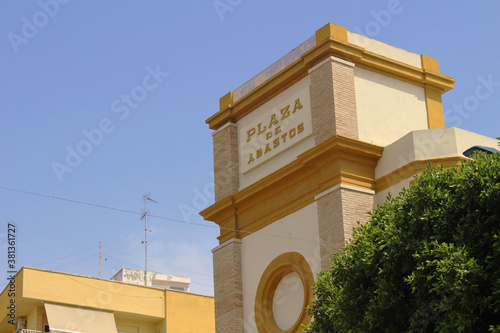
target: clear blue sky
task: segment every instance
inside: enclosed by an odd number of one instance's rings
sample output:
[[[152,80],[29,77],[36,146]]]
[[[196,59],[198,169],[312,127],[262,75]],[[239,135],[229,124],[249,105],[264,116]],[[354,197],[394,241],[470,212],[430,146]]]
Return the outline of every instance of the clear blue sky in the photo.
[[[122,209],[136,214],[106,209],[0,189],[0,240],[1,244],[0,277],[4,277],[7,269],[6,246],[7,223],[12,220],[17,226],[18,267],[29,266],[97,276],[99,240],[103,245],[102,277],[109,278],[122,267],[144,269],[144,224],[139,219],[143,209],[142,195],[148,194],[159,203],[149,205],[152,215],[195,223],[189,224],[152,217],[148,220],[150,228],[149,266],[151,270],[192,277],[192,292],[213,295],[211,249],[217,245],[218,230],[195,213],[213,202],[211,133],[204,121],[218,110],[218,98],[239,86],[309,37],[326,23],[332,22],[395,46],[439,59],[441,73],[457,78],[455,88],[443,96],[447,124],[492,137],[500,136],[500,2],[494,1],[255,1],[244,0],[146,1],[70,1],[66,0],[16,1],[1,0],[0,8],[0,186]],[[476,88],[488,81],[489,94],[477,97]],[[87,155],[78,159],[69,152],[79,150]],[[90,145],[84,143],[87,134],[95,142]]]

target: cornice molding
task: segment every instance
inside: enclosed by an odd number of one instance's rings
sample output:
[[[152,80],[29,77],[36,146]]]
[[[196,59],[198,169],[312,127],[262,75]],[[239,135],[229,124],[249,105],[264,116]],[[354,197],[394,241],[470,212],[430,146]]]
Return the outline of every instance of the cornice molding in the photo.
[[[221,227],[219,240],[221,244],[232,238],[242,238],[293,212],[298,210],[313,202],[315,196],[336,185],[343,184],[359,187],[368,190],[374,190],[374,179],[376,162],[382,155],[383,147],[378,146],[339,135],[335,135],[298,156],[296,160],[234,194],[226,197],[199,213],[207,220],[212,221]]]
[[[430,165],[434,169],[441,165],[443,168],[458,167],[462,161],[467,160],[467,157],[457,156],[453,156],[449,157],[433,158],[427,159],[415,160],[393,171],[382,177],[378,178],[375,182],[375,187],[377,193],[397,184],[406,179],[420,173]]]
[[[220,99],[220,110],[205,121],[210,128],[216,130],[229,121],[236,122],[298,81],[308,75],[309,70],[327,58],[332,56],[354,64],[355,66],[375,72],[422,87],[434,90],[442,94],[452,89],[455,79],[439,73],[437,65],[422,69],[372,52],[344,40],[336,39],[335,35],[317,42],[315,46],[305,52],[295,61],[269,79],[252,90],[235,102],[231,91]],[[422,56],[426,59],[436,60],[429,57]]]

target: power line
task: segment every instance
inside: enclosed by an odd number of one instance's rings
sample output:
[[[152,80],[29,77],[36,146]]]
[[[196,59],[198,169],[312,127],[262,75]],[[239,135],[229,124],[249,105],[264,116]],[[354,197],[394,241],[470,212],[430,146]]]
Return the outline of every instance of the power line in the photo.
[[[115,261],[127,266],[122,266],[125,267],[131,267],[129,268],[140,270],[140,269],[139,265],[135,263],[130,261],[124,260],[111,256],[107,255],[106,258],[109,261],[107,262]]]
[[[163,266],[166,268],[170,268],[180,270],[191,273],[206,276],[211,276],[213,275],[198,272],[192,271],[185,269],[168,265],[156,261],[150,260],[149,261],[149,262],[162,266]],[[103,246],[103,248],[104,248],[118,252],[129,256],[137,258],[141,258],[142,257],[132,254],[122,251],[110,248],[106,246]]]
[[[112,210],[128,213],[139,215],[141,215],[141,213],[133,211],[117,208],[102,205],[98,204],[90,203],[76,200],[59,197],[43,194],[28,191],[10,188],[0,186],[1,189],[23,193],[52,199],[64,201],[75,203],[85,205],[102,208]]]
[[[266,236],[273,237],[312,242],[319,242],[319,240],[308,239],[278,235],[255,232],[239,230],[237,229],[211,225],[192,222],[166,217],[155,215],[148,215],[152,217],[159,219],[166,220],[179,223],[187,224],[199,226],[210,228],[219,228],[223,230],[233,231],[241,233],[253,234],[257,233],[262,236]],[[59,197],[37,193],[28,191],[4,187],[0,185],[0,189],[2,189],[37,196],[79,204],[95,207],[127,213],[137,215],[142,215],[143,213],[138,212],[129,210],[112,207],[99,204],[92,203]]]
[[[93,264],[87,266],[78,268],[72,271],[72,272],[76,274],[76,272],[80,272],[85,271],[91,268],[95,267],[95,263],[91,263]]]
[[[67,267],[86,262],[97,259],[97,254],[92,254],[92,255],[82,258],[79,259],[68,263],[62,264],[51,269],[49,270],[58,270],[63,268],[64,266],[65,268]]]
[[[91,250],[94,250],[94,248],[90,248],[79,252],[62,257],[54,259],[41,263],[35,265],[35,267],[37,266],[41,266],[46,264],[49,263],[63,259],[80,254],[87,252]]]

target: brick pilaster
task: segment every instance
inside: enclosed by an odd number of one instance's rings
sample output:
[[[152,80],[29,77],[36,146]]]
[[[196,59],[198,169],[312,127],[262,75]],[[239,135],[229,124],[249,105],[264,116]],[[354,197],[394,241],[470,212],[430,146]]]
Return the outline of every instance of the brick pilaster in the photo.
[[[215,197],[215,202],[229,195],[236,193],[239,187],[239,169],[238,146],[238,140],[237,125],[233,123],[228,123],[219,129],[217,132],[213,133],[214,165],[214,175]]]
[[[310,89],[312,113],[313,129],[315,137],[315,143],[318,144],[328,138],[336,134],[358,139],[358,131],[356,105],[354,79],[354,64],[345,60],[331,56],[309,70],[311,81]]]
[[[360,189],[347,185],[340,184],[324,192],[316,197],[318,210],[318,222],[320,241],[321,269],[327,270],[331,264],[330,259],[334,253],[345,247],[346,243],[352,236],[352,228],[357,226],[358,221],[362,223],[367,222],[369,217],[367,213],[373,209],[374,199],[374,195],[373,191]]]
[[[213,249],[214,275],[215,312],[216,328],[216,333],[226,333],[243,332],[244,323],[243,308],[242,276],[241,259],[241,240],[237,239],[232,239],[227,242]]]

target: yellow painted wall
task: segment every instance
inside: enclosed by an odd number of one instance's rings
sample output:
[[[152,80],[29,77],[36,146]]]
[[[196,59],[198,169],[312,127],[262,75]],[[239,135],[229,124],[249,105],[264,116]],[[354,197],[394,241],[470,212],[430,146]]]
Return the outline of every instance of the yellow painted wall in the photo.
[[[208,297],[180,292],[166,290],[166,294],[167,324],[167,333],[174,333],[178,332],[187,333],[197,333],[201,332],[206,333],[215,333],[215,315],[214,300],[212,297]]]
[[[117,330],[121,332],[134,333],[157,333],[156,324],[154,323],[137,320],[115,319]]]
[[[23,297],[44,300],[52,302],[74,305],[107,310],[133,313],[160,318],[164,318],[163,291],[155,289],[105,280],[56,272],[28,269],[24,269],[24,286]]]
[[[46,319],[43,301],[113,311],[118,330],[133,333],[139,333],[202,332],[215,333],[215,324],[214,301],[213,297],[159,289],[94,278],[29,268],[22,268],[17,276],[16,297],[16,317],[27,316],[27,328],[41,330]],[[15,326],[8,324],[8,305],[10,300],[8,296],[8,287],[0,295],[0,333],[13,333]]]
[[[27,323],[26,328],[28,329],[35,330],[39,330],[39,324],[37,321],[37,319],[38,307],[36,307],[28,314],[27,319]]]
[[[7,322],[11,319],[8,317],[9,311],[8,306],[10,306],[11,299],[15,299],[15,304],[16,316],[26,316],[29,312],[22,312],[21,304],[23,285],[18,281],[22,281],[24,274],[23,270],[20,270],[16,276],[15,291],[15,297],[9,296],[10,290],[10,281],[6,280],[5,279],[6,285],[0,296],[0,332],[14,332],[14,327]]]
[[[29,329],[34,330],[43,331],[43,326],[46,319],[45,312],[43,306],[35,306],[32,311],[26,316],[27,322],[26,328]]]

